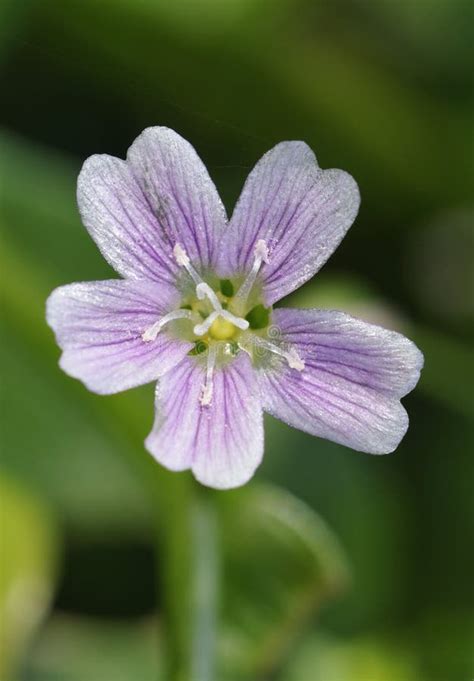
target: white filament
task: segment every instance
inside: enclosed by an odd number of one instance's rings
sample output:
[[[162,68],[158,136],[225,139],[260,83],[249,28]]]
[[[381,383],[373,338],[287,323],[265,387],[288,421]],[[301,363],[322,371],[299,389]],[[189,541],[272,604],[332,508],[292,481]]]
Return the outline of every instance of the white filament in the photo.
[[[257,241],[254,251],[255,258],[251,270],[237,292],[236,297],[237,299],[246,300],[255,282],[257,276],[263,263],[269,264],[269,253],[266,241],[262,239]]]
[[[155,322],[152,326],[145,330],[142,336],[143,341],[147,342],[154,341],[165,324],[178,319],[193,319],[193,311],[180,309],[171,312],[165,315]]]
[[[212,403],[213,389],[213,375],[216,361],[217,351],[217,346],[211,346],[208,351],[206,373],[205,383],[202,387],[200,398],[200,404],[203,406],[208,406]]]
[[[222,306],[214,290],[206,283],[202,282],[196,286],[196,294],[199,300],[202,300],[207,297],[213,306],[214,310],[218,311],[222,310]]]

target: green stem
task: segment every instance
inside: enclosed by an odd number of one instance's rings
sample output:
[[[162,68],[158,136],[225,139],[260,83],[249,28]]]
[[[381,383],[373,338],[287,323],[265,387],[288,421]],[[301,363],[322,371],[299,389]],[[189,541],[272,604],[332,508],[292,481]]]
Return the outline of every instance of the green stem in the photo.
[[[158,557],[160,569],[159,587],[163,594],[163,629],[165,648],[165,678],[170,681],[213,681],[215,677],[216,637],[216,623],[218,603],[218,554],[217,523],[214,493],[201,487],[188,476],[174,473],[165,487],[159,475],[157,493],[161,495],[158,542]]]
[[[210,681],[215,678],[216,648],[216,633],[219,592],[219,565],[217,515],[215,505],[215,494],[204,488],[197,491],[194,514],[192,519],[193,527],[194,562],[193,581],[193,629],[192,652],[192,679]]]

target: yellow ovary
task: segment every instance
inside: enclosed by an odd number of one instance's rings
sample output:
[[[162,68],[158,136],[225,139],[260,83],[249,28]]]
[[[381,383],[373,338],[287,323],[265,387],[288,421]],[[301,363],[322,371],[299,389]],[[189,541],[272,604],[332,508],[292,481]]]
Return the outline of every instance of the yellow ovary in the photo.
[[[209,335],[214,339],[219,340],[228,340],[232,338],[237,331],[237,327],[229,321],[221,317],[217,317],[214,321],[210,327],[209,331]]]

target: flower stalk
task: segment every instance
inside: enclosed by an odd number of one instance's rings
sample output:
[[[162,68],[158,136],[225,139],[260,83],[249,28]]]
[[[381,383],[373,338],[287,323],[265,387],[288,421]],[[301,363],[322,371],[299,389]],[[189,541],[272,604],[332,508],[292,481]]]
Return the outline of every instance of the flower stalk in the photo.
[[[218,527],[214,493],[202,487],[189,477],[181,475],[170,478],[165,500],[162,479],[157,477],[157,491],[161,496],[159,515],[165,513],[165,519],[158,517],[157,550],[158,580],[157,587],[163,594],[163,625],[165,670],[164,677],[170,681],[215,681],[216,651],[216,627],[219,597],[219,570]]]

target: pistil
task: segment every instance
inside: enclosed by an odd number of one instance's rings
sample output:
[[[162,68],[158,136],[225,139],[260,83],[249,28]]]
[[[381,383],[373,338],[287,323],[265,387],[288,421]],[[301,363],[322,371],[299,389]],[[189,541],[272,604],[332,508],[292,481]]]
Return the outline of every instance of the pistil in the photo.
[[[233,314],[229,310],[224,310],[216,294],[207,283],[201,282],[196,286],[196,294],[199,300],[207,298],[213,307],[213,311],[202,323],[195,326],[193,331],[196,335],[201,336],[208,332],[212,325],[219,316],[242,330],[246,330],[249,326],[249,322],[246,320]]]

